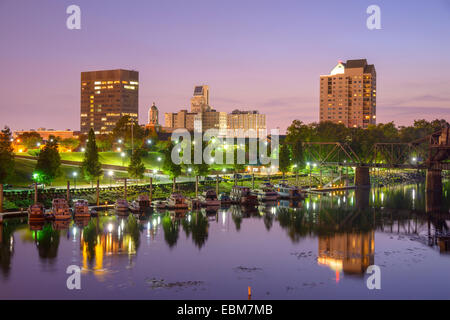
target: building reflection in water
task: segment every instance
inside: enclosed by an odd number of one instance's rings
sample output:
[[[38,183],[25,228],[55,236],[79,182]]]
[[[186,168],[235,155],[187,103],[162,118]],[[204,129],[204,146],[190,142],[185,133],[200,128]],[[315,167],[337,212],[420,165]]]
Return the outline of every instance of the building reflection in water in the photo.
[[[95,275],[102,277],[105,273],[107,269],[105,266],[105,258],[109,256],[123,256],[127,257],[130,265],[132,265],[134,255],[135,256],[140,243],[140,232],[141,226],[135,217],[131,215],[127,218],[104,217],[92,219],[84,229],[80,236],[80,248],[82,252],[83,266],[83,272],[93,271]]]
[[[318,251],[319,251],[318,260],[318,265],[326,265],[336,273],[336,281],[338,282],[340,278],[340,273],[358,275],[362,275],[370,265],[374,265],[374,256],[375,248],[374,231],[370,231],[365,233],[358,233],[354,232],[344,233],[338,233],[333,235],[319,236],[319,240]]]

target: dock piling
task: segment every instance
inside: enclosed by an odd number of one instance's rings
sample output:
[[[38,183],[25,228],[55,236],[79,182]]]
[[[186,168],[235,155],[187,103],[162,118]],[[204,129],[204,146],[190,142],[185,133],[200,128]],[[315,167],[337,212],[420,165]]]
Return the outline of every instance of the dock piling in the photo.
[[[152,201],[153,191],[153,185],[152,181],[153,179],[154,178],[150,177],[150,188],[149,186],[150,190],[150,194],[149,198],[151,204]]]
[[[97,207],[99,207],[99,189],[100,191],[99,186],[99,179],[97,179],[96,195],[96,200],[97,198],[96,204],[97,202]]]

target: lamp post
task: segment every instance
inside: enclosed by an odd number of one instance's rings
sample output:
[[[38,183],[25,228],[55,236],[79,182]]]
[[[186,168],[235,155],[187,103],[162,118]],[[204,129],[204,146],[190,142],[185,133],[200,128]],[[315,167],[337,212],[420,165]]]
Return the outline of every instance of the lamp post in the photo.
[[[163,158],[159,157],[157,158],[158,164],[158,169],[160,172],[160,163],[162,159]]]
[[[121,152],[122,164],[122,168],[124,165],[124,161],[125,153],[123,152]]]
[[[114,174],[114,173],[111,169],[108,173],[108,174],[110,178],[110,187],[112,187],[112,178]]]
[[[77,172],[73,172],[74,183],[74,187],[76,190],[76,182]]]

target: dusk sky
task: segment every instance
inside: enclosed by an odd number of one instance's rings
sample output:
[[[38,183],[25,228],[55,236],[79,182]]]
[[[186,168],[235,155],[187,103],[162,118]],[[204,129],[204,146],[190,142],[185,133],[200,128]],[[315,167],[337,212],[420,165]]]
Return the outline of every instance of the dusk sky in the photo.
[[[235,109],[255,109],[266,114],[268,128],[280,127],[283,132],[295,118],[307,123],[319,120],[319,76],[330,72],[339,60],[366,58],[370,64],[374,64],[377,72],[377,122],[395,121],[397,125],[409,125],[416,119],[450,118],[450,0],[416,1],[351,0],[347,1],[203,0],[141,0],[118,1],[64,0],[0,0],[0,33],[1,37],[0,64],[0,126],[8,125],[13,129],[47,128],[80,130],[80,72],[85,71],[122,68],[138,70],[140,77],[139,107],[141,123],[145,123],[148,109],[154,100],[160,111],[160,123],[164,125],[164,113],[187,109],[195,85],[210,85],[211,105],[218,111],[231,111]],[[71,3],[81,7],[81,30],[66,29],[66,9]],[[377,4],[381,9],[381,30],[367,30],[367,6]]]

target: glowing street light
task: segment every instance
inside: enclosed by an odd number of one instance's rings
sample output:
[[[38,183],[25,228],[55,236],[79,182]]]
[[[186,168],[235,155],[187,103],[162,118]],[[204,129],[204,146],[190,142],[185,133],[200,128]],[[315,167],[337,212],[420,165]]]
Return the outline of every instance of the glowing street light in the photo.
[[[148,145],[152,144],[152,140],[150,139],[148,139],[147,142],[147,144],[150,144]]]
[[[110,188],[112,185],[112,178],[114,174],[114,173],[111,169],[108,173],[108,174],[110,178]]]
[[[85,148],[83,148],[85,147],[81,148],[81,152],[85,152]]]
[[[76,190],[76,182],[77,174],[78,174],[75,170],[72,174],[74,179],[74,187]]]

